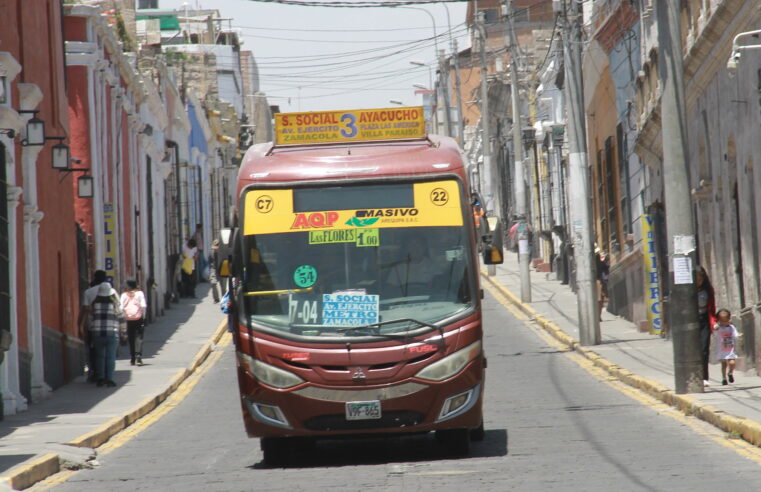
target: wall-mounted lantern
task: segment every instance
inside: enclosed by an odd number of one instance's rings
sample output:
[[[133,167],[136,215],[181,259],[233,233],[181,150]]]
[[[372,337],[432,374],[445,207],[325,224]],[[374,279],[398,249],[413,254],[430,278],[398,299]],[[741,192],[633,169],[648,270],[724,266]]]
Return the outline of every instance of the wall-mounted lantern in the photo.
[[[18,113],[30,113],[34,115],[27,121],[26,128],[26,137],[20,142],[24,146],[37,146],[44,145],[46,139],[45,134],[45,127],[44,120],[37,117],[38,110],[19,110]]]
[[[69,170],[70,156],[70,150],[68,145],[61,143],[64,137],[60,137],[59,143],[52,147],[52,165],[53,169],[64,171]]]
[[[78,198],[92,198],[94,195],[94,181],[93,177],[88,174],[79,177],[77,181],[78,187]],[[84,169],[85,172],[89,172],[89,169]]]

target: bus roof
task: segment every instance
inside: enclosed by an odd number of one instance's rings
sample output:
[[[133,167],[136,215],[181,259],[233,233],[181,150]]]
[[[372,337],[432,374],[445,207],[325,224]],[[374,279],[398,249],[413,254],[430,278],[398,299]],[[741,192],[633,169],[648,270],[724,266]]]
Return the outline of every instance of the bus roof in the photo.
[[[293,146],[279,147],[269,143],[254,145],[245,154],[238,175],[238,195],[246,185],[256,182],[265,183],[300,182],[351,178],[398,177],[413,175],[430,175],[455,174],[466,180],[466,172],[457,143],[450,137],[431,135],[426,139],[399,141],[387,141],[341,144]]]

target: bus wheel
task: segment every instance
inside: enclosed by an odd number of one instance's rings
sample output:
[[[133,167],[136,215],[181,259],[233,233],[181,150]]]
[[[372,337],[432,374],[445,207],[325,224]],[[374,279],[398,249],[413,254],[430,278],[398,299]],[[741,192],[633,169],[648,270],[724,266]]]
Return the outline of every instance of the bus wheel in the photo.
[[[479,426],[479,427],[470,430],[470,439],[473,441],[483,441],[485,437],[485,433],[483,420]]]
[[[438,430],[435,434],[437,440],[441,446],[445,447],[448,452],[456,456],[463,456],[469,454],[470,450],[470,442],[471,438],[469,429],[449,429],[445,430]]]
[[[264,457],[265,464],[269,466],[282,466],[287,463],[288,453],[288,441],[284,438],[276,438],[271,437],[267,438],[261,438],[260,444]]]

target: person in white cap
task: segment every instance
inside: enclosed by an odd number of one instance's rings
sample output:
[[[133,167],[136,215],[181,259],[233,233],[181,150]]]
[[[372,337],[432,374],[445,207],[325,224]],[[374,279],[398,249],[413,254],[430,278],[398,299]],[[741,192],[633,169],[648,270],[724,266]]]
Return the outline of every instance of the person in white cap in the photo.
[[[90,329],[90,335],[95,347],[96,367],[96,373],[98,377],[97,386],[105,385],[110,387],[117,386],[113,379],[117,349],[118,347],[120,326],[124,321],[118,294],[109,282],[102,282],[98,288],[97,295],[92,303],[92,311]]]

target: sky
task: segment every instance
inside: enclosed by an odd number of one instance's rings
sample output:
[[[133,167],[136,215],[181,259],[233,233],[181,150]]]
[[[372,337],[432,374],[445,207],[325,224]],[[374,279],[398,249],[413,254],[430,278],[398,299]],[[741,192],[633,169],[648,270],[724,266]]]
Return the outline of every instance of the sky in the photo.
[[[191,7],[218,9],[222,18],[231,19],[225,26],[240,30],[244,43],[241,49],[253,51],[260,73],[260,90],[267,95],[269,103],[280,106],[281,111],[286,112],[373,108],[422,105],[422,98],[413,84],[429,87],[436,71],[435,58],[436,48],[451,53],[450,29],[459,51],[471,46],[465,22],[467,2],[441,3],[390,8],[342,8],[295,6],[248,0],[158,0],[161,9],[182,9],[185,2]],[[428,66],[414,66],[411,61],[422,62]]]

